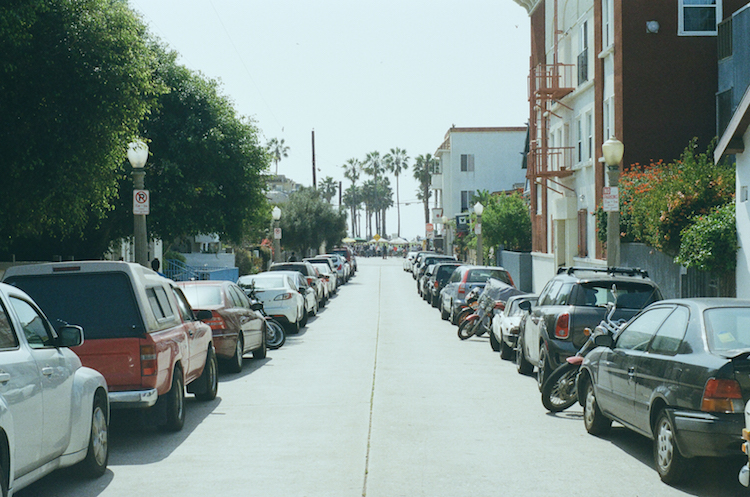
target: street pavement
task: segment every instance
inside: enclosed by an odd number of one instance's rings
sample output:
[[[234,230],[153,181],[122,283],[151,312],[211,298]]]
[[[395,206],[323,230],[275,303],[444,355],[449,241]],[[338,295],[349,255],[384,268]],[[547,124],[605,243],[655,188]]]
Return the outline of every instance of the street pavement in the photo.
[[[260,362],[247,358],[242,373],[221,375],[218,399],[203,404],[188,396],[186,426],[180,433],[166,434],[142,425],[132,413],[116,413],[111,427],[109,468],[104,477],[91,481],[78,478],[74,470],[59,471],[18,493],[19,497],[174,496],[354,497],[439,496],[661,496],[684,495],[713,496],[747,495],[735,478],[741,464],[735,461],[700,461],[690,482],[675,489],[662,483],[654,469],[650,441],[617,426],[603,439],[586,434],[579,404],[556,416],[543,409],[534,377],[519,375],[512,363],[501,360],[484,337],[460,341],[454,328],[418,296],[412,275],[402,271],[402,259],[359,258],[359,272],[299,334],[289,336],[285,345]]]

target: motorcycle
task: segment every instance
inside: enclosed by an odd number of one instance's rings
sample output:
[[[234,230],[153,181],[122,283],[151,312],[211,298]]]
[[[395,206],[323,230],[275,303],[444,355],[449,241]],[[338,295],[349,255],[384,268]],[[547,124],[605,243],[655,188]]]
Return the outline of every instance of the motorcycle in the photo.
[[[465,302],[460,309],[457,317],[456,322],[459,328],[465,319],[475,313],[478,307],[479,303],[479,296],[482,290],[482,289],[478,287],[473,287],[469,292],[466,297]]]
[[[458,336],[461,340],[465,340],[473,336],[481,336],[485,333],[491,333],[491,326],[493,315],[495,310],[504,310],[506,302],[511,296],[524,293],[518,290],[512,286],[493,278],[489,278],[479,296],[476,310],[462,321],[459,326],[458,332]],[[479,289],[475,287],[472,292]]]
[[[286,337],[286,334],[282,325],[272,317],[266,314],[263,303],[256,295],[254,285],[244,288],[247,295],[251,300],[251,308],[261,314],[264,318],[266,322],[266,346],[270,349],[277,349],[284,345]]]
[[[589,337],[574,356],[566,358],[566,362],[562,364],[551,373],[542,386],[541,394],[543,406],[550,412],[560,412],[574,405],[577,401],[577,377],[585,356],[590,351],[596,348],[595,341],[596,336],[607,334],[614,336],[627,321],[623,319],[614,321],[612,317],[616,309],[616,302],[608,302],[605,317],[595,328],[592,332],[588,327],[583,332]]]

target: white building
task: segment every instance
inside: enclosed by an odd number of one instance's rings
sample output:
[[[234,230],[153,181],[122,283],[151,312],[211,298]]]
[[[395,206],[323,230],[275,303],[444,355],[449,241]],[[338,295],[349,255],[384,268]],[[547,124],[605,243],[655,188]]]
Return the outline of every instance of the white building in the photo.
[[[435,153],[440,163],[433,172],[431,187],[434,191],[435,206],[442,209],[442,215],[451,218],[463,212],[467,212],[472,204],[471,199],[479,190],[487,190],[492,193],[522,188],[525,182],[526,171],[522,168],[522,164],[527,128],[523,127],[450,128],[445,135],[445,139]]]

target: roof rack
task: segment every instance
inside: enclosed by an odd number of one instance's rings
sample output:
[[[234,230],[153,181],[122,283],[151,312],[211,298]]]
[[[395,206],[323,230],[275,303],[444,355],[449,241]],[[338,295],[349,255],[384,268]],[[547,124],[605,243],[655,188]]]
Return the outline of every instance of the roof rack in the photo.
[[[567,273],[568,275],[572,275],[577,272],[591,272],[604,273],[614,275],[639,276],[645,279],[649,277],[648,272],[640,268],[614,267],[601,268],[593,267],[578,267],[573,266],[569,267],[562,267],[558,268],[557,274]]]

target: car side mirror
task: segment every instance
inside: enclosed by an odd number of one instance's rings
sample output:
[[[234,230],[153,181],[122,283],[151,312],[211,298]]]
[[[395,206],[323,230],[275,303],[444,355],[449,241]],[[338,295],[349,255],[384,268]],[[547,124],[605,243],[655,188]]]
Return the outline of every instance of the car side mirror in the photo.
[[[207,310],[201,310],[199,311],[193,311],[193,313],[196,319],[200,321],[204,321],[209,320],[213,318],[213,314],[211,311]]]
[[[531,302],[527,300],[522,300],[524,301],[519,302],[519,308],[525,311],[529,312],[531,309]]]
[[[603,346],[611,349],[614,343],[614,340],[612,336],[608,334],[598,335],[594,337],[594,344],[597,346]]]
[[[76,325],[64,325],[58,332],[57,347],[75,347],[81,345],[83,342],[83,328]]]

